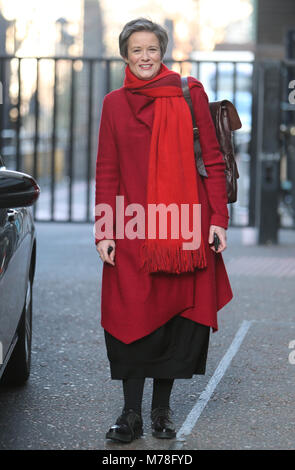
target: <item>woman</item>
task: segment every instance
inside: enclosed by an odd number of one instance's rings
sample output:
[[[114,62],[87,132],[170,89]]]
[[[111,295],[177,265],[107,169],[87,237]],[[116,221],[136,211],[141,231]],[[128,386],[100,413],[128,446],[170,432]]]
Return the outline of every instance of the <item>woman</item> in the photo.
[[[208,98],[201,83],[193,77],[189,77],[189,86],[199,132],[203,158],[208,177],[203,179],[196,171],[193,148],[192,122],[189,109],[182,95],[180,75],[168,69],[162,62],[168,42],[167,32],[161,26],[141,17],[126,24],[119,37],[120,53],[126,63],[124,86],[106,95],[102,109],[96,170],[96,205],[95,242],[103,264],[101,315],[112,379],[123,381],[124,407],[122,413],[106,434],[106,438],[128,443],[143,434],[141,410],[145,377],[153,377],[153,392],[151,408],[152,435],[158,438],[173,438],[177,435],[171,417],[170,396],[175,378],[189,379],[195,374],[205,374],[210,328],[218,330],[217,313],[233,296],[221,254],[226,247],[226,230],[228,226],[227,195],[224,171],[225,167],[208,106]],[[182,243],[189,238],[182,235],[151,236],[149,231],[150,219],[148,208],[161,203],[167,208],[171,202],[180,210],[182,204],[187,204],[189,217],[194,215],[193,205],[201,208],[201,217],[196,225],[199,236],[198,243],[185,249]],[[212,245],[214,232],[219,236],[220,244],[216,252]],[[112,219],[99,209],[101,204],[107,204]],[[180,218],[170,226],[180,228]],[[126,232],[122,231],[122,213],[124,217]],[[145,208],[144,217],[138,208]]]

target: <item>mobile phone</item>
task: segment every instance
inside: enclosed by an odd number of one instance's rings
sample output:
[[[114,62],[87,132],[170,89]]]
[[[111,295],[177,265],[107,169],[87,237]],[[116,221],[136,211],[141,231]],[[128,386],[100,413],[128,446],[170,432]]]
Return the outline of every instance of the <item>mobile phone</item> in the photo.
[[[215,251],[217,251],[220,244],[221,243],[219,238],[217,234],[214,231],[214,240],[213,244],[214,242]]]

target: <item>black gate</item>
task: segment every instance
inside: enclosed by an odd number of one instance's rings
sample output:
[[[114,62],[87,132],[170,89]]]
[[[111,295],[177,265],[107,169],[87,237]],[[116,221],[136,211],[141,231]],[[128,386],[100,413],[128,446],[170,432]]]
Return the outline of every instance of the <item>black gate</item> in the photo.
[[[252,134],[250,149],[251,158],[250,177],[249,224],[258,228],[258,242],[262,244],[269,243],[278,243],[278,232],[279,228],[295,229],[295,223],[295,76],[295,61],[286,60],[278,61],[271,60],[255,63],[253,78],[253,111]]]

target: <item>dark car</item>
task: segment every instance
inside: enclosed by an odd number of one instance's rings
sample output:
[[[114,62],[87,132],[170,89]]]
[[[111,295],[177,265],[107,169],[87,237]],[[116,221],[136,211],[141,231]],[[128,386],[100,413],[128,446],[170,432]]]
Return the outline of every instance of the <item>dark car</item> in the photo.
[[[0,155],[0,385],[20,385],[26,382],[30,373],[32,326],[32,291],[35,271],[36,255],[36,237],[33,216],[30,208],[39,197],[40,189],[35,180],[27,174],[6,169],[3,160]]]

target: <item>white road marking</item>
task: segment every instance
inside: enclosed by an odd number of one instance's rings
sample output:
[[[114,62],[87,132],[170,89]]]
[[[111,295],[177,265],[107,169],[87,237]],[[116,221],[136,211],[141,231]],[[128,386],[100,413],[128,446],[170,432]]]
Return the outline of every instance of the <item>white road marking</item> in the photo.
[[[192,431],[197,421],[212,395],[215,389],[225,373],[233,358],[238,351],[253,321],[244,320],[236,334],[230,346],[217,367],[207,386],[200,396],[195,405],[188,415],[186,419],[176,435],[176,440],[183,441],[185,436],[189,435]],[[181,443],[180,441],[176,447],[180,449]]]

